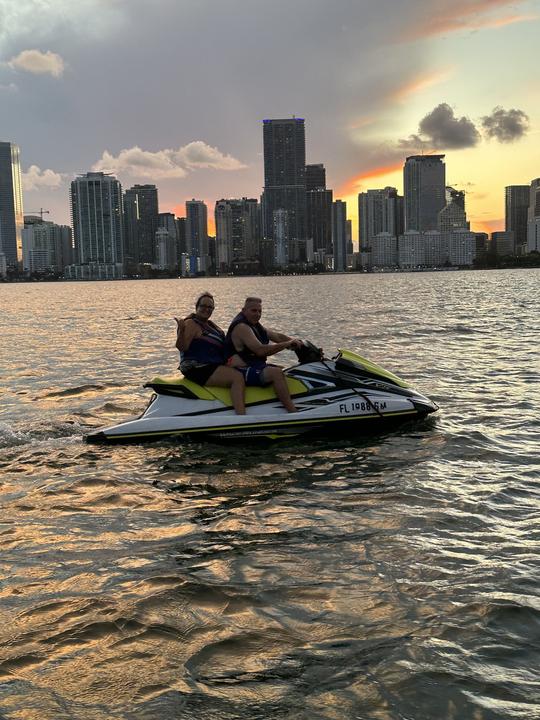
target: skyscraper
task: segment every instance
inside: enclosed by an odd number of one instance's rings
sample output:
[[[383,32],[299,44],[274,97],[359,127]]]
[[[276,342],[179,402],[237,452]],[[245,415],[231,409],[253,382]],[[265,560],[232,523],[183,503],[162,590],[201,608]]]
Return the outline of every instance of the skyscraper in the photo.
[[[230,270],[233,263],[241,263],[247,260],[254,260],[258,254],[260,234],[259,225],[258,201],[254,199],[244,198],[240,199],[222,199],[216,202],[215,209],[216,239],[216,266],[218,271],[223,272]]]
[[[9,142],[0,142],[0,252],[4,254],[7,267],[15,267],[22,262],[22,232],[24,225],[22,191],[20,165],[20,152],[18,146]]]
[[[274,212],[283,209],[287,214],[289,263],[305,262],[306,253],[306,178],[305,155],[305,128],[303,119],[293,117],[288,119],[268,119],[263,121],[264,167],[263,220],[263,231],[265,239],[274,239]]]
[[[521,251],[527,243],[527,230],[528,212],[530,196],[530,185],[515,185],[505,187],[505,231],[514,233],[515,250]]]
[[[326,172],[324,164],[308,164],[306,167],[306,189],[308,192],[314,190],[322,190],[326,189]]]
[[[158,218],[159,214],[158,205],[158,192],[156,186],[151,184],[141,185],[137,184],[125,191],[124,200],[125,253],[126,259],[135,263],[153,263],[156,259],[156,250],[155,235],[159,225]]]
[[[404,168],[405,231],[416,230],[421,232],[437,229],[438,213],[446,206],[445,195],[445,166],[443,161],[444,155],[407,156]]]
[[[186,239],[187,253],[193,258],[198,258],[198,271],[205,271],[207,268],[209,250],[208,245],[207,214],[207,205],[202,201],[193,199],[190,201],[186,201]]]
[[[121,183],[114,177],[100,172],[90,172],[76,178],[71,184],[71,212],[75,246],[74,253],[76,266],[92,266],[89,276],[121,277],[123,266],[123,212]]]
[[[401,235],[404,229],[403,206],[403,197],[398,195],[397,189],[389,186],[382,189],[368,190],[358,195],[359,233],[359,244],[363,259],[363,264],[370,264],[369,254],[373,246],[373,239],[381,233],[395,237]]]
[[[332,238],[334,258],[334,270],[337,272],[344,272],[347,268],[347,215],[346,202],[341,200],[335,200],[332,206]]]
[[[531,181],[529,192],[528,223],[527,234],[527,250],[529,253],[534,252],[540,252],[540,177]]]

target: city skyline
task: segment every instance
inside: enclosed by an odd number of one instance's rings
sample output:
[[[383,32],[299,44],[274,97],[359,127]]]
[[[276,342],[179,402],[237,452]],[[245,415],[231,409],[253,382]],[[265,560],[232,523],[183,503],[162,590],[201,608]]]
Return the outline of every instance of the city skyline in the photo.
[[[4,12],[0,38],[0,97],[3,109],[3,138],[20,146],[27,212],[43,206],[58,224],[69,221],[69,186],[75,175],[95,170],[112,171],[124,187],[155,182],[160,191],[160,210],[179,213],[186,200],[197,196],[211,206],[220,198],[258,197],[264,184],[260,127],[264,117],[306,117],[306,163],[323,163],[327,170],[327,186],[334,189],[334,198],[346,201],[357,240],[356,197],[359,192],[391,185],[403,193],[402,165],[408,154],[446,153],[449,184],[466,191],[472,228],[489,231],[504,228],[504,186],[527,184],[540,174],[535,150],[540,114],[540,100],[536,98],[534,54],[539,22],[538,1],[437,0],[428,7],[415,0],[405,4],[338,1],[331,6],[317,0],[297,0],[294,4],[254,2],[247,9],[240,0],[222,2],[219,24],[210,2],[160,0],[150,8],[141,2],[87,0],[74,8],[62,0],[48,7],[34,0],[22,0],[14,10]]]

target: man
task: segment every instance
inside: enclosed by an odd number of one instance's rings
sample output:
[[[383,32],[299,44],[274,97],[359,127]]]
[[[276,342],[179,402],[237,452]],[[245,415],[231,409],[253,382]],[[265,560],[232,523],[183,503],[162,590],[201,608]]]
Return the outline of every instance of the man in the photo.
[[[266,363],[266,358],[283,350],[301,346],[301,341],[289,337],[283,334],[263,327],[260,322],[262,311],[262,299],[255,297],[247,297],[241,312],[233,320],[228,330],[227,339],[232,356],[229,362],[232,366],[242,370],[247,386],[263,386],[269,384],[273,385],[277,396],[289,413],[298,411],[291,398],[285,377],[281,368]]]

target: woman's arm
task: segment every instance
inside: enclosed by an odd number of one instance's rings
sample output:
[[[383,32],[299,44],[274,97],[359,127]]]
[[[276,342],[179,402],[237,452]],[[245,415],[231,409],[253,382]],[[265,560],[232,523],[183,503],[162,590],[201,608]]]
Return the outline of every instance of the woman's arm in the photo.
[[[177,335],[176,346],[179,351],[184,352],[188,350],[192,340],[202,334],[201,328],[194,322],[190,319],[186,320],[175,318],[177,325]]]

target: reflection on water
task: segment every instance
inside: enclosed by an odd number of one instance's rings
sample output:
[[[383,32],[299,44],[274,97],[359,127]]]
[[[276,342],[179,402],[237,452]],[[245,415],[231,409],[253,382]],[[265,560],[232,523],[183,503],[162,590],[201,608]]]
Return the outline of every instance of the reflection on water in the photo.
[[[246,294],[262,294],[268,324],[314,341],[329,353],[347,346],[399,373],[441,405],[440,416],[386,435],[245,445],[163,442],[145,446],[93,447],[81,444],[82,432],[140,413],[148,397],[140,385],[154,374],[172,374],[176,365],[173,316],[184,311],[209,280],[0,286],[3,388],[0,413],[1,545],[0,716],[11,719],[305,718],[526,720],[540,718],[538,560],[538,331],[537,271],[221,280],[210,283],[218,299],[217,320],[225,325]]]

